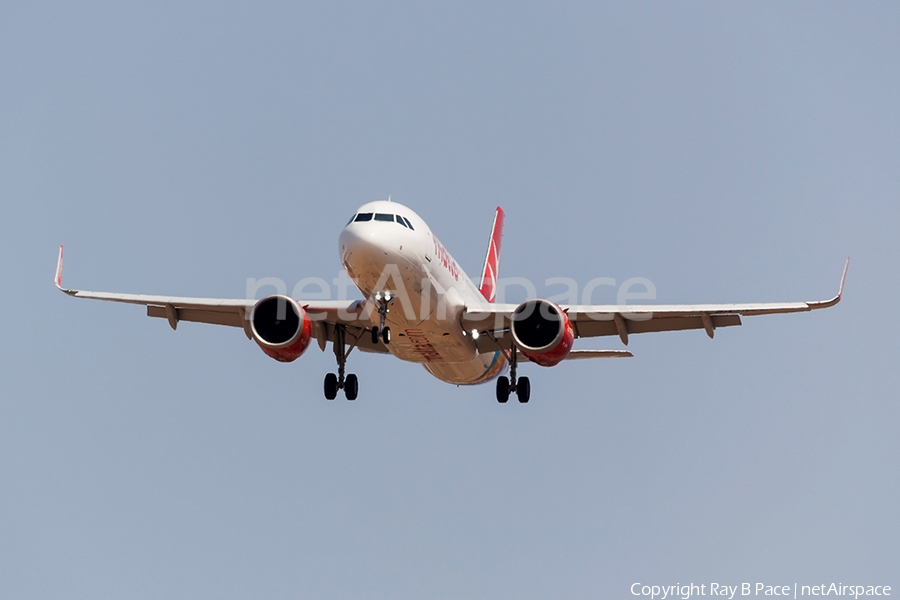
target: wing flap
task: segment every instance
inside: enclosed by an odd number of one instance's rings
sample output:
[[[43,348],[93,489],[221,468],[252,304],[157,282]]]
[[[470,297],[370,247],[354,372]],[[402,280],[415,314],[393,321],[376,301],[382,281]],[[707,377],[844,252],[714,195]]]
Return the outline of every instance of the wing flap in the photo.
[[[657,317],[654,312],[654,318],[646,320],[624,320],[628,334],[705,329],[702,316],[673,316]],[[577,320],[572,322],[576,332],[576,337],[590,337],[613,336],[620,335],[615,323],[611,318],[607,320]],[[732,326],[741,326],[741,319],[738,314],[732,315],[711,315],[712,322],[715,329]]]
[[[242,312],[238,310],[224,311],[188,306],[186,307],[173,307],[175,311],[175,318],[176,322],[184,321],[219,325],[244,328],[244,320]],[[147,315],[151,317],[169,318],[167,306],[147,305]]]

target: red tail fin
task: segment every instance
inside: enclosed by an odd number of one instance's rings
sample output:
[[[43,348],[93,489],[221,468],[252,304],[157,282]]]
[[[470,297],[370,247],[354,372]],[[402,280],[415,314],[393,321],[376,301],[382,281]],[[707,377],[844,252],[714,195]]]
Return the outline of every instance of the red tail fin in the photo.
[[[498,283],[500,254],[503,224],[504,220],[504,211],[498,206],[496,211],[487,252],[483,269],[479,291],[489,302],[493,303],[496,298]]]

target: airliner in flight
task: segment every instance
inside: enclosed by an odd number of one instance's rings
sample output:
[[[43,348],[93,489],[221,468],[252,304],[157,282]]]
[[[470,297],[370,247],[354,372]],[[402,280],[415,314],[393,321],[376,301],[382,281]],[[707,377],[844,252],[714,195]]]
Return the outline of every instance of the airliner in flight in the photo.
[[[65,289],[62,284],[63,249],[61,245],[54,284],[73,297],[146,305],[148,316],[166,319],[173,330],[181,320],[238,327],[270,357],[282,362],[293,362],[305,352],[313,339],[323,352],[330,341],[337,363],[337,373],[327,373],[324,382],[324,396],[332,401],[342,389],[348,401],[358,398],[358,376],[346,373],[347,361],[354,347],[366,352],[389,353],[402,360],[422,364],[434,377],[451,384],[480,384],[496,379],[496,399],[504,404],[513,393],[522,404],[530,401],[530,379],[516,373],[520,362],[530,362],[543,367],[553,367],[565,360],[633,356],[628,351],[574,349],[575,339],[617,335],[626,346],[632,334],[695,329],[704,330],[711,339],[718,328],[741,325],[741,316],[802,312],[834,306],[840,301],[849,261],[845,265],[837,295],[829,300],[783,303],[671,305],[560,305],[545,299],[530,299],[518,304],[496,303],[504,211],[497,206],[479,285],[474,284],[427,225],[414,211],[396,202],[378,201],[361,205],[340,233],[338,244],[341,263],[366,300],[305,300],[279,295],[256,299],[215,299],[94,292]]]

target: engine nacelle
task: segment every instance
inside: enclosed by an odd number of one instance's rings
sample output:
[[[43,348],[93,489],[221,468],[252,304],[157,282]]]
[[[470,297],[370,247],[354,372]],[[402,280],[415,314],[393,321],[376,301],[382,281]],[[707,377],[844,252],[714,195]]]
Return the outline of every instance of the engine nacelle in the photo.
[[[555,366],[567,356],[573,347],[574,339],[574,330],[568,317],[557,305],[549,301],[537,299],[524,302],[517,307],[513,313],[511,323],[511,331],[514,342],[521,352],[532,362],[541,366]]]
[[[253,338],[267,355],[281,362],[292,362],[301,356],[308,346],[312,335],[312,323],[302,306],[294,299],[281,295],[274,295],[258,301],[250,313],[250,326]]]

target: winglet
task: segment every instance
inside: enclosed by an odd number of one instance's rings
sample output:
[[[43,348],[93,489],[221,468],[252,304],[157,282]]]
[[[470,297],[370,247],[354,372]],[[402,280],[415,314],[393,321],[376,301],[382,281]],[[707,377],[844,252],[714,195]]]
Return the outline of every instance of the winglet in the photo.
[[[848,270],[850,258],[848,257],[846,260],[841,279],[838,292],[836,296],[826,301],[819,301],[807,302],[807,303],[811,309],[827,308],[835,305],[840,302],[843,293],[844,285]]]
[[[848,256],[846,260],[839,287],[837,298],[839,301],[842,296],[845,281],[847,273],[849,266],[850,257]]]
[[[62,287],[63,259],[63,252],[64,250],[63,245],[60,245],[58,261],[55,277],[55,284],[58,289],[70,295],[74,295],[76,292],[72,290],[67,290]]]

